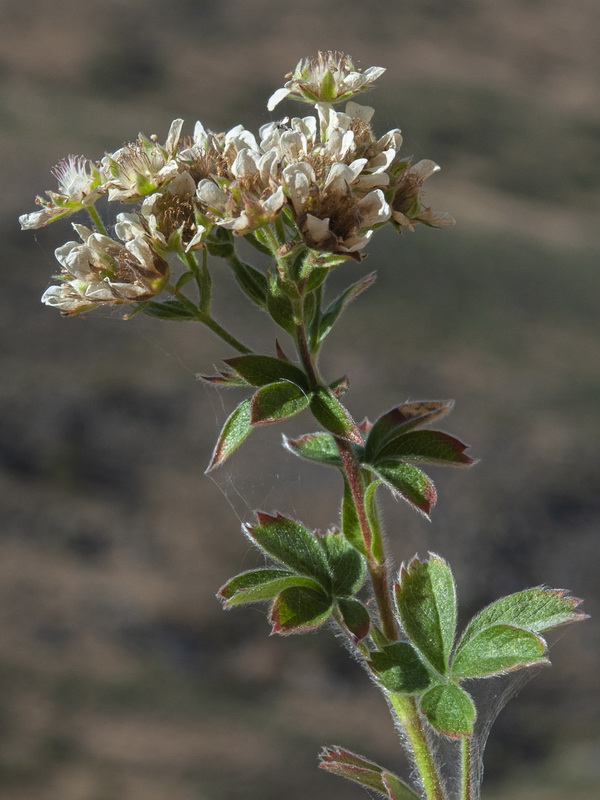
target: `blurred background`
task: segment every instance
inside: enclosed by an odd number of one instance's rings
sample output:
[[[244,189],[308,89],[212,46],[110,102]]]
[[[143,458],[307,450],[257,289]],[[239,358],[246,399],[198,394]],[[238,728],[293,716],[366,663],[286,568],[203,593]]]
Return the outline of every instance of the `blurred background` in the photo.
[[[566,4],[559,0],[306,0],[297,6],[268,0],[102,0],[1,0],[0,5],[0,139],[5,193],[0,196],[3,379],[0,385],[1,538],[0,581],[0,794],[12,800],[261,800],[366,797],[363,790],[315,769],[320,745],[338,743],[407,775],[383,700],[327,630],[309,637],[270,638],[265,608],[239,609],[224,615],[213,594],[228,577],[259,562],[238,530],[254,508],[282,511],[321,529],[336,521],[340,487],[334,470],[306,468],[279,447],[281,430],[256,433],[213,479],[203,476],[219,428],[239,394],[218,394],[195,379],[232,354],[203,329],[104,311],[66,320],[38,302],[57,265],[52,251],[73,235],[67,222],[22,234],[16,216],[34,209],[33,196],[56,186],[49,168],[69,153],[98,158],[144,132],[164,139],[172,118],[183,116],[190,135],[196,118],[215,131],[267,122],[266,100],[300,58],[324,49],[344,49],[362,66],[387,66],[378,88],[362,101],[376,106],[376,130],[403,129],[406,154],[437,160],[444,170],[427,184],[428,202],[455,215],[457,227],[402,235],[382,230],[364,264],[346,264],[335,279],[343,285],[376,268],[379,282],[353,306],[328,342],[323,362],[325,375],[350,374],[349,408],[358,420],[409,399],[456,398],[456,409],[444,427],[469,442],[480,462],[473,470],[434,473],[440,497],[431,525],[400,503],[385,504],[389,544],[398,561],[432,550],[445,556],[454,567],[465,617],[500,595],[542,583],[571,589],[594,617],[555,636],[552,669],[542,670],[500,716],[488,744],[483,796],[489,800],[591,800],[600,796],[598,526],[600,519],[599,405],[600,103],[600,4],[595,0]],[[215,264],[219,318],[269,353],[273,339],[259,313],[242,305],[228,276]],[[290,423],[287,433],[307,433],[308,417]],[[298,113],[298,106],[282,104],[276,114]]]

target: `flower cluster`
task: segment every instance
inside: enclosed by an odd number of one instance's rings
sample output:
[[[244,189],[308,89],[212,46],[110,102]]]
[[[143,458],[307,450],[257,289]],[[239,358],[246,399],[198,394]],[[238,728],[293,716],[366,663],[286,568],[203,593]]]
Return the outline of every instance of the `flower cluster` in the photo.
[[[361,73],[344,54],[327,52],[299,63],[289,81],[268,101],[271,109],[286,96],[316,104],[316,114],[264,124],[257,136],[239,125],[224,133],[211,133],[198,121],[192,137],[181,137],[182,119],[173,121],[164,145],[142,135],[95,164],[81,156],[69,156],[54,169],[59,190],[37,198],[40,209],[19,218],[23,229],[38,228],[82,210],[88,211],[97,229],[95,233],[76,225],[84,244],[70,242],[55,253],[62,267],[61,284],[48,288],[42,300],[68,314],[82,312],[96,305],[145,301],[156,295],[166,283],[168,251],[184,256],[205,247],[212,233],[219,228],[234,235],[260,237],[260,230],[278,227],[279,244],[337,256],[336,263],[351,258],[359,260],[374,230],[388,221],[399,230],[422,222],[433,227],[453,223],[448,214],[436,214],[422,202],[422,182],[439,167],[427,159],[414,164],[399,153],[403,136],[397,128],[378,138],[371,125],[374,110],[350,99],[371,85],[385,70],[375,66]],[[95,204],[103,195],[109,202],[138,203],[134,212],[118,214],[113,240],[103,226]],[[344,111],[335,111],[332,104],[346,101]]]

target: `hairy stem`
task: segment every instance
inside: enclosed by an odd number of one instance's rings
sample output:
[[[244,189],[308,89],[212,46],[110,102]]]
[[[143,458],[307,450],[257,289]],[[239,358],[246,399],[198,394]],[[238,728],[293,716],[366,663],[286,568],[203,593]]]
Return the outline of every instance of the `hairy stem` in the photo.
[[[108,234],[107,230],[98,212],[93,205],[86,208],[86,209],[97,229],[100,234],[107,236]]]
[[[415,699],[410,696],[388,693],[388,698],[391,705],[408,738],[415,764],[418,769],[426,800],[447,800],[443,789],[436,765],[431,752],[423,721],[418,712]]]
[[[460,741],[461,769],[461,775],[460,800],[471,800],[472,796],[472,779],[471,742],[469,737],[463,736]]]

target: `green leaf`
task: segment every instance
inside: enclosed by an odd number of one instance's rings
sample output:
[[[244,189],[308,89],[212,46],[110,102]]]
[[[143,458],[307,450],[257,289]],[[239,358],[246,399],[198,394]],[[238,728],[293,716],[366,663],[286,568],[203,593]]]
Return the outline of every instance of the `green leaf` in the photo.
[[[459,647],[465,646],[467,642],[484,629],[494,624],[501,623],[520,627],[538,633],[565,624],[585,619],[588,616],[576,610],[582,600],[568,595],[565,590],[548,588],[540,586],[515,593],[499,599],[486,607],[469,622],[461,638]]]
[[[322,342],[331,330],[337,320],[348,305],[365,290],[373,284],[376,278],[376,273],[372,272],[350,286],[333,301],[322,314],[319,326],[319,335],[317,339],[318,345]]]
[[[457,614],[455,585],[451,570],[445,560],[436,555],[431,555],[427,561],[421,561],[416,557],[411,560],[407,567],[402,566],[399,573],[399,581],[395,588],[397,607],[402,626],[409,639],[420,651],[439,674],[445,675],[454,641]]]
[[[322,464],[335,466],[341,468],[342,465],[337,444],[333,436],[326,432],[317,432],[303,435],[299,438],[294,440],[289,438],[284,435],[283,440],[284,447],[299,457]]]
[[[194,308],[189,306],[178,300],[174,299],[161,302],[152,301],[144,305],[143,312],[149,316],[165,320],[180,321],[193,320],[197,318],[197,312]]]
[[[234,273],[237,282],[244,293],[257,305],[262,308],[266,308],[267,304],[268,288],[268,281],[265,275],[251,265],[241,261],[236,257],[231,257],[227,261]]]
[[[320,760],[319,767],[333,774],[341,776],[368,788],[378,792],[391,800],[419,800],[419,795],[415,794],[412,789],[394,774],[365,758],[337,746],[324,748],[320,754]]]
[[[214,257],[228,259],[235,255],[235,249],[233,241],[233,236],[232,232],[219,226],[215,226],[206,240],[206,244],[209,254]]]
[[[502,674],[516,669],[549,662],[545,656],[546,644],[542,637],[525,629],[505,624],[495,624],[482,630],[466,643],[461,643],[457,649],[452,665],[452,675],[457,678],[476,678]]]
[[[455,401],[446,400],[442,401],[418,401],[401,404],[379,417],[373,425],[366,442],[366,457],[369,462],[376,458],[380,447],[392,437],[396,435],[405,435],[409,430],[422,427],[440,418],[451,411]]]
[[[381,684],[389,691],[401,694],[417,694],[427,689],[431,682],[431,676],[414,647],[409,642],[399,642],[385,646],[382,650],[371,653],[371,659],[369,663]]]
[[[273,516],[258,511],[257,516],[259,524],[253,526],[245,524],[244,529],[253,541],[270,556],[295,572],[315,579],[325,590],[330,591],[331,587],[331,579],[326,555],[316,536],[300,524],[278,514]]]
[[[305,290],[307,292],[312,292],[320,287],[329,275],[331,270],[327,267],[317,266],[312,268],[306,281]]]
[[[321,591],[320,584],[308,577],[300,576],[286,570],[268,569],[259,569],[243,573],[233,578],[220,589],[217,595],[225,601],[225,607],[229,608],[239,604],[250,603],[266,599],[271,599],[285,589],[292,587],[303,587],[310,588],[316,591]]]
[[[366,572],[364,560],[360,554],[347,540],[340,532],[329,532],[318,539],[325,553],[329,566],[329,571],[332,577],[332,593],[336,596],[347,596],[355,594],[364,584]]]
[[[217,375],[205,375],[197,374],[196,377],[204,381],[213,385],[232,386],[247,386],[247,382],[231,371],[222,371]]]
[[[291,335],[294,336],[296,328],[293,309],[290,299],[283,290],[279,282],[274,276],[270,276],[269,281],[269,293],[267,299],[267,309],[274,322],[285,330]]]
[[[310,395],[305,394],[304,390],[292,383],[282,381],[265,385],[258,389],[251,401],[251,424],[255,425],[275,423],[296,415],[306,408],[310,402]]]
[[[311,411],[317,420],[331,433],[356,444],[362,445],[363,441],[359,429],[349,413],[329,388],[320,386],[314,392],[310,404]]]
[[[415,430],[403,435],[392,437],[380,447],[377,453],[375,462],[396,459],[412,462],[421,462],[449,466],[470,466],[475,461],[464,453],[468,446],[455,437],[440,431]]]
[[[308,381],[303,370],[292,363],[275,357],[250,354],[224,359],[224,363],[229,366],[248,383],[254,386],[261,387],[272,383],[284,381],[294,384],[298,387],[309,390]]]
[[[385,560],[385,553],[383,531],[379,519],[378,509],[376,503],[376,490],[383,482],[379,480],[375,480],[368,485],[364,494],[366,516],[372,536],[371,545],[371,553],[378,563],[382,564]]]
[[[460,687],[453,683],[435,685],[421,696],[419,703],[420,710],[426,717],[431,726],[437,731],[451,738],[457,738],[471,735],[476,717],[476,710],[470,695]]]
[[[281,592],[276,599],[271,612],[272,632],[282,634],[305,633],[324,623],[332,612],[332,605],[330,599],[325,595],[306,588],[298,587],[292,587]]]
[[[212,457],[206,472],[210,471],[223,463],[231,454],[248,436],[252,430],[250,409],[252,398],[245,398],[231,414],[226,421],[221,432]]]
[[[400,496],[406,500],[418,510],[428,517],[432,506],[436,504],[437,496],[433,482],[418,468],[409,464],[392,462],[382,462],[372,469],[376,475],[391,489],[393,493]]]
[[[344,490],[341,509],[341,529],[344,536],[357,551],[363,555],[367,556],[365,545],[351,490],[346,478],[344,476]]]
[[[354,639],[355,643],[361,640],[368,635],[370,628],[370,617],[368,612],[364,605],[358,600],[354,598],[347,597],[345,598],[338,598],[337,603],[345,625],[352,635]]]

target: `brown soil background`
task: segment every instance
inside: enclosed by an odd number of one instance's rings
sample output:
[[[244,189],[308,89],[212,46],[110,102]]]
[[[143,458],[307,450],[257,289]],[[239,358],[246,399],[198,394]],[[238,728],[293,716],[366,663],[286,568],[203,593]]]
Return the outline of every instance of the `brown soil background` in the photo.
[[[363,790],[315,770],[320,745],[339,743],[406,774],[382,700],[329,633],[289,639],[270,638],[263,608],[222,613],[213,594],[229,576],[258,562],[238,530],[253,508],[276,509],[323,528],[336,520],[339,487],[335,475],[299,464],[279,448],[280,430],[254,436],[213,481],[203,475],[217,431],[236,396],[219,396],[194,379],[230,354],[201,329],[106,313],[65,320],[37,302],[55,267],[53,249],[71,236],[67,224],[21,234],[15,221],[53,181],[48,169],[69,152],[97,158],[143,132],[163,137],[175,116],[219,130],[240,122],[253,130],[268,119],[265,101],[298,59],[319,49],[345,49],[364,67],[377,63],[389,69],[367,101],[377,107],[376,129],[403,128],[407,151],[444,165],[427,190],[431,204],[456,216],[457,228],[398,237],[383,231],[365,264],[344,266],[341,284],[377,268],[380,279],[333,333],[324,362],[325,372],[350,374],[349,406],[358,419],[409,398],[454,397],[458,404],[446,427],[470,442],[481,462],[474,470],[435,474],[440,498],[431,526],[395,502],[385,505],[389,539],[397,561],[432,549],[448,558],[456,573],[465,617],[496,596],[541,583],[568,587],[585,599],[592,620],[556,636],[552,670],[543,670],[501,714],[489,742],[484,796],[490,800],[591,800],[598,797],[600,750],[598,688],[599,363],[600,5],[594,0],[566,4],[557,0],[306,1],[302,4],[142,0],[91,2],[3,0],[0,4],[0,138],[4,192],[0,197],[3,380],[0,386],[0,794],[12,800],[258,800],[365,797]],[[257,346],[273,347],[263,318],[240,305],[229,277],[216,272],[220,314],[238,332],[250,329]],[[288,430],[306,432],[302,416]]]

